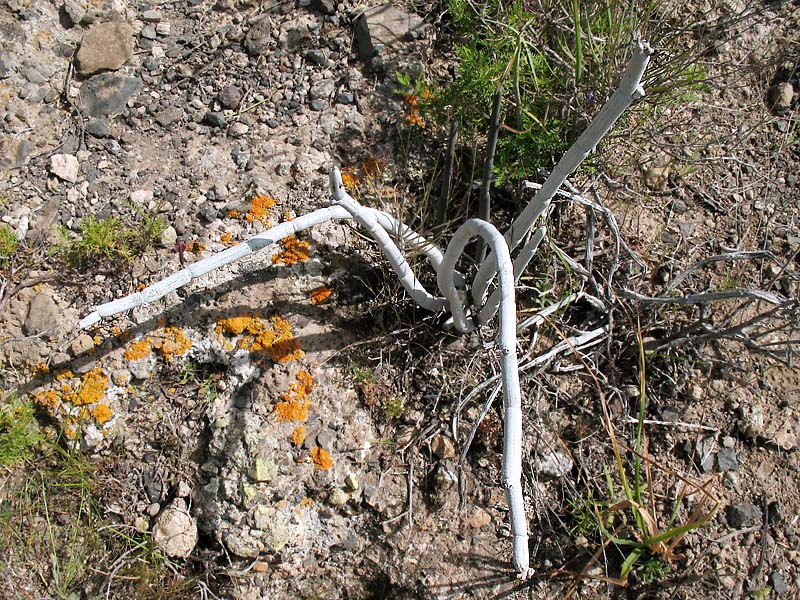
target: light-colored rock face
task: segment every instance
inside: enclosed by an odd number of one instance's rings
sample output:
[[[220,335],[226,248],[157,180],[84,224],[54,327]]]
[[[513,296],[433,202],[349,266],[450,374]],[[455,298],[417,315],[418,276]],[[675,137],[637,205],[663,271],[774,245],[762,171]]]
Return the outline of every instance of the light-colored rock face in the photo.
[[[184,500],[178,499],[158,516],[153,527],[152,536],[167,556],[178,558],[185,558],[189,556],[197,543],[198,539],[198,532],[196,520],[187,511]]]
[[[50,172],[61,180],[71,183],[76,183],[80,173],[79,162],[76,156],[69,154],[56,154],[50,157]]]
[[[359,56],[364,60],[368,60],[379,47],[390,47],[399,42],[409,33],[419,28],[422,23],[422,19],[416,15],[407,13],[390,4],[367,10],[358,21],[355,32]]]
[[[77,71],[85,77],[102,71],[118,69],[133,57],[133,31],[128,24],[119,22],[107,22],[94,25],[84,36],[77,54]]]

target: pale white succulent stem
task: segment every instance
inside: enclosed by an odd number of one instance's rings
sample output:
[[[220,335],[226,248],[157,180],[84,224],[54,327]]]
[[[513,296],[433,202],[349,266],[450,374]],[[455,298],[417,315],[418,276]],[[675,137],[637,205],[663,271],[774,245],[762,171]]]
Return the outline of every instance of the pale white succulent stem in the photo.
[[[138,292],[97,306],[92,312],[79,322],[78,327],[84,329],[95,325],[102,319],[155,301],[183,286],[200,276],[264,249],[289,236],[314,226],[333,220],[347,220],[353,216],[342,206],[332,206],[317,210],[278,225],[258,234],[239,244],[201,260],[192,263],[180,271]],[[441,264],[443,253],[438,247],[389,215],[376,209],[364,207],[377,221],[382,227],[393,235],[398,235],[416,251],[422,251],[435,269]]]
[[[622,76],[619,86],[585,130],[561,158],[545,182],[522,212],[514,221],[505,236],[509,246],[513,250],[527,234],[535,222],[548,208],[552,199],[569,174],[575,170],[607,133],[621,115],[633,101],[644,95],[641,80],[652,53],[650,48],[645,42],[637,42],[631,61]],[[476,306],[482,306],[490,282],[497,272],[497,265],[491,254],[481,265],[474,279],[472,288],[473,300]]]
[[[501,355],[501,367],[504,396],[504,430],[503,483],[507,493],[513,539],[513,563],[520,576],[525,577],[529,571],[528,531],[521,480],[522,468],[522,416],[516,338],[516,315],[514,270],[506,240],[494,226],[479,219],[471,219],[464,223],[455,233],[445,252],[444,257],[437,279],[439,288],[448,300],[455,325],[462,331],[468,331],[472,326],[467,321],[453,275],[457,261],[469,241],[478,236],[485,240],[495,256],[498,264],[499,322],[498,344]]]
[[[369,233],[376,242],[392,266],[401,283],[414,301],[423,308],[435,312],[447,308],[447,303],[445,299],[431,295],[418,280],[402,253],[386,231],[379,224],[373,213],[357,203],[346,191],[342,182],[340,171],[334,167],[330,173],[330,184],[333,200],[350,213]]]

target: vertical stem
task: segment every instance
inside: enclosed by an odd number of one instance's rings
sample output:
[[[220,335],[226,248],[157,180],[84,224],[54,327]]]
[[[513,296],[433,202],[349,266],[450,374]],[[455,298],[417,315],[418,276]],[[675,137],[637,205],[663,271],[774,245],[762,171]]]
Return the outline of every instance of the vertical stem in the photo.
[[[439,199],[436,207],[434,219],[434,228],[442,227],[445,223],[450,192],[452,184],[452,178],[455,153],[458,135],[458,124],[456,120],[453,120],[450,125],[449,138],[444,175],[442,182]]]
[[[494,161],[498,136],[500,127],[500,112],[503,92],[501,84],[495,93],[494,97],[487,144],[486,159],[484,165],[484,170],[480,193],[478,218],[487,222],[491,222],[491,204],[490,191]],[[486,242],[481,238],[478,243],[476,254],[476,259],[479,264],[485,259],[486,249]]]

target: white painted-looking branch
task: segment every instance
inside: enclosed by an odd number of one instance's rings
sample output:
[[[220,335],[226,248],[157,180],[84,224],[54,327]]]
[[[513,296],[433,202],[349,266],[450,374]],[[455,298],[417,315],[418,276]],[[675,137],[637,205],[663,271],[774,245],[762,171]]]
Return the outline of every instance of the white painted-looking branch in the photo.
[[[641,80],[652,53],[650,48],[645,42],[637,42],[631,61],[622,76],[619,86],[582,134],[557,163],[550,175],[523,211],[514,221],[505,236],[512,250],[525,238],[537,219],[545,213],[552,199],[571,172],[573,172],[596,146],[622,114],[634,100],[644,96]],[[497,266],[491,254],[481,265],[474,279],[472,291],[474,303],[478,306],[482,304],[491,281],[497,271]]]
[[[355,219],[367,230],[387,257],[407,291],[420,306],[433,311],[449,309],[457,330],[468,332],[476,326],[467,316],[470,311],[481,325],[487,325],[499,310],[499,342],[504,398],[504,437],[503,482],[507,492],[513,537],[514,565],[521,577],[529,575],[528,529],[521,484],[522,462],[522,419],[516,337],[515,285],[533,257],[546,232],[542,227],[529,236],[535,223],[546,211],[553,197],[570,173],[583,161],[632,101],[642,95],[641,80],[651,52],[647,44],[639,43],[616,91],[572,147],[564,155],[535,196],[503,236],[491,224],[479,219],[469,220],[456,231],[445,252],[403,223],[382,211],[359,205],[345,190],[338,169],[332,168],[329,179],[333,205],[280,224],[252,237],[245,242],[201,260],[137,293],[98,306],[78,324],[82,328],[91,327],[104,318],[157,300],[202,275],[269,247],[280,240],[310,227],[334,220]],[[465,287],[465,278],[454,269],[467,244],[475,237],[485,240],[491,249],[490,256],[480,265],[473,282],[471,293],[473,306],[467,306],[459,290]],[[408,252],[425,254],[437,275],[437,284],[443,297],[432,296],[419,282],[396,242],[401,243]],[[573,343],[592,344],[608,331],[604,326],[574,338]],[[560,345],[536,360],[546,361],[562,350]],[[526,242],[513,263],[509,254],[527,237]],[[488,288],[495,276],[499,276],[497,287],[486,300]],[[529,319],[520,328],[536,323]],[[543,321],[545,310],[537,317]]]

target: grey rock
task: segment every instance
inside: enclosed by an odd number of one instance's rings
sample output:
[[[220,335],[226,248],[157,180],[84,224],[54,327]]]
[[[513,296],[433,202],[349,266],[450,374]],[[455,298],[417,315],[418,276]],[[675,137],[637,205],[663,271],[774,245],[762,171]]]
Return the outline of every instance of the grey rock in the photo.
[[[147,10],[142,13],[141,18],[143,21],[152,23],[159,22],[162,18],[161,13],[157,10],[150,9],[152,10]]]
[[[86,115],[92,117],[102,117],[117,114],[124,111],[129,100],[141,91],[143,84],[138,78],[121,76],[110,74],[99,74],[84,82],[80,89],[79,106]]]
[[[325,450],[329,451],[333,450],[333,446],[335,439],[335,433],[328,429],[324,428],[316,435],[317,444]]]
[[[677,214],[685,214],[688,210],[688,206],[686,202],[679,198],[675,198],[672,203],[672,210]]]
[[[315,99],[310,102],[309,107],[314,111],[320,112],[326,109],[327,104],[324,100],[320,99]]]
[[[327,99],[332,96],[336,85],[332,79],[326,79],[318,82],[311,86],[309,93],[309,97],[312,99]]]
[[[335,15],[337,11],[336,10],[336,2],[333,0],[313,0],[312,5],[315,9],[327,15]]]
[[[363,60],[367,60],[373,56],[378,45],[390,48],[405,38],[406,34],[411,30],[421,27],[422,19],[418,16],[409,14],[389,4],[366,10],[357,21],[355,31],[355,38],[359,57]]]
[[[322,50],[316,49],[310,49],[306,54],[306,58],[310,63],[323,66],[327,64],[327,59],[325,54]]]
[[[101,117],[99,118],[94,118],[90,119],[86,126],[86,132],[95,137],[103,138],[108,136],[109,132],[109,124],[106,118]]]
[[[29,65],[22,68],[21,73],[26,80],[32,83],[38,84],[42,84],[46,83],[47,79],[34,66]]]
[[[249,126],[241,122],[235,122],[230,128],[230,133],[232,137],[237,138],[243,137],[249,130]]]
[[[205,118],[204,117],[205,122],[213,127],[221,128],[225,126],[226,122],[224,113],[214,111],[206,113]]]
[[[720,472],[737,471],[739,467],[738,462],[738,458],[736,452],[733,448],[722,448],[717,455],[717,467]]]
[[[562,452],[556,451],[550,451],[534,460],[532,466],[534,471],[546,477],[555,478],[553,479],[564,477],[569,474],[573,466],[572,460],[569,456]]]
[[[159,239],[161,245],[167,248],[172,248],[177,241],[177,234],[176,229],[172,226],[168,226],[162,233]]]
[[[35,294],[29,304],[25,319],[23,325],[23,332],[28,336],[38,335],[48,332],[52,333],[56,331],[57,326],[60,321],[60,311],[55,301],[50,293],[46,291],[41,291]]]
[[[76,183],[80,172],[78,160],[76,156],[69,154],[55,154],[50,157],[50,173],[62,180],[71,183]]]
[[[190,555],[198,541],[197,521],[188,513],[185,501],[180,498],[174,501],[172,505],[164,510],[156,519],[152,533],[154,539],[165,553],[169,556],[180,558],[185,558]]]
[[[344,104],[346,105],[353,104],[354,100],[354,94],[350,92],[340,92],[336,97],[335,101],[339,104]]]
[[[742,502],[729,507],[728,512],[728,522],[731,527],[738,529],[760,525],[762,521],[762,514],[760,509],[752,503],[746,502]]]
[[[165,37],[171,35],[171,24],[168,22],[158,23],[155,27],[156,33],[160,36]]]
[[[780,596],[784,596],[788,591],[786,584],[780,571],[774,571],[770,576],[769,580],[772,588],[776,595]]]
[[[117,22],[107,22],[93,25],[84,36],[77,54],[77,71],[85,77],[106,70],[116,70],[133,57],[133,32],[129,24]]]
[[[171,105],[166,108],[158,112],[155,117],[156,122],[164,128],[168,128],[183,119],[185,113],[179,106]]]
[[[73,27],[81,23],[87,12],[87,7],[86,3],[80,0],[65,0],[62,6],[61,13],[65,18],[67,27]]]
[[[146,40],[154,41],[153,40],[157,39],[157,34],[154,28],[150,26],[146,26],[141,29],[140,36]]]
[[[234,85],[226,85],[221,90],[218,97],[220,104],[225,108],[230,109],[234,109],[238,107],[242,99],[242,92],[240,88]]]
[[[73,356],[77,357],[93,349],[94,347],[94,342],[92,337],[87,334],[81,334],[74,340],[70,346],[70,350]]]
[[[267,15],[252,24],[245,37],[244,47],[251,56],[259,56],[265,53],[269,48],[272,39],[271,35],[272,27]]]
[[[695,449],[695,462],[701,469],[705,473],[709,473],[713,470],[714,462],[714,452],[716,447],[716,443],[714,437],[706,437],[697,441]]]
[[[773,111],[778,114],[785,114],[790,110],[794,94],[794,88],[790,82],[782,82],[773,87],[771,91],[771,101]]]
[[[7,60],[5,56],[0,55],[0,79],[3,79],[9,76],[10,72],[7,64]]]
[[[46,88],[30,82],[27,82],[20,91],[19,96],[21,99],[26,100],[31,103],[38,103],[44,100],[47,91]]]
[[[249,532],[236,529],[232,529],[227,531],[223,538],[223,540],[230,552],[237,556],[245,558],[257,558],[261,552],[257,541],[251,536]]]
[[[213,190],[215,197],[215,201],[224,201],[229,197],[230,193],[225,183],[220,181],[215,184]]]

